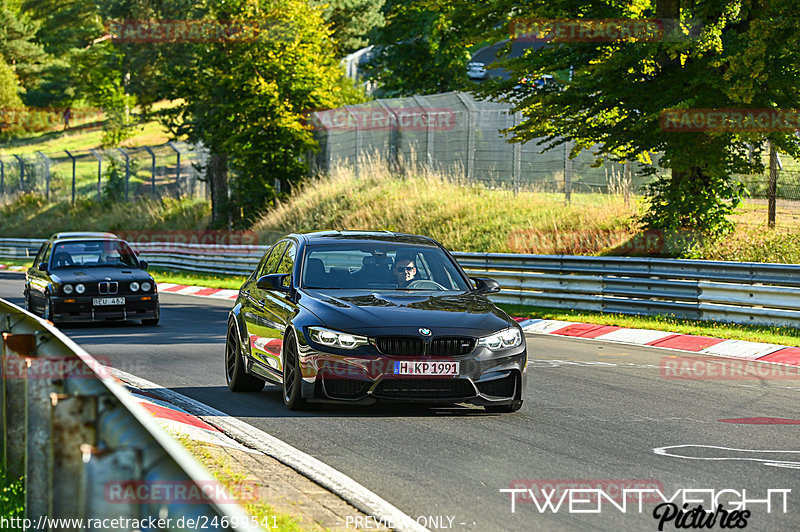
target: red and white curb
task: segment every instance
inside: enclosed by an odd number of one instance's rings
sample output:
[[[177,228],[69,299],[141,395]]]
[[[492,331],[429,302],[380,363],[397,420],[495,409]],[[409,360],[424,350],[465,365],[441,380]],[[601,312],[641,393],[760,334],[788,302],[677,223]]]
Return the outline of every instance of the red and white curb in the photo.
[[[176,284],[170,283],[157,283],[157,289],[159,293],[172,293],[182,295],[201,297],[207,297],[216,299],[235,300],[238,295],[238,290],[210,288],[206,287]]]
[[[633,329],[613,326],[544,319],[517,319],[524,332],[595,340],[672,349],[722,357],[771,362],[789,365],[800,366],[800,348],[781,345],[689,335],[645,329]]]
[[[159,425],[173,435],[181,436],[195,441],[228,447],[251,453],[257,452],[248,448],[226,435],[221,430],[184,410],[168,402],[164,401],[153,393],[130,386],[123,382],[129,391],[141,406],[153,415]]]
[[[9,271],[15,271],[15,272],[28,270],[27,269],[27,268],[28,267],[16,265],[18,266],[9,266],[4,264],[0,264],[0,270],[2,270],[6,269]]]

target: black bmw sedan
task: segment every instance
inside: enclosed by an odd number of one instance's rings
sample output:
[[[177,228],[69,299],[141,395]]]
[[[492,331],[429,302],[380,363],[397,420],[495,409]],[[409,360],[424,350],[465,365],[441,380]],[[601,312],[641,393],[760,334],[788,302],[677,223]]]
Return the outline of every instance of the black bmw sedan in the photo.
[[[485,296],[500,289],[496,280],[469,277],[442,246],[428,237],[387,232],[332,231],[289,235],[273,245],[244,284],[229,315],[225,359],[226,381],[234,392],[259,392],[267,381],[281,386],[284,403],[290,409],[302,409],[310,403],[329,402],[371,404],[379,400],[447,404],[465,402],[483,406],[491,412],[512,412],[521,408],[526,377],[526,347],[521,327]]]
[[[55,234],[42,245],[26,275],[24,292],[26,308],[55,323],[112,320],[140,320],[145,325],[157,325],[160,316],[157,288],[153,278],[145,271],[147,262],[139,259],[125,241],[110,233],[71,232]]]

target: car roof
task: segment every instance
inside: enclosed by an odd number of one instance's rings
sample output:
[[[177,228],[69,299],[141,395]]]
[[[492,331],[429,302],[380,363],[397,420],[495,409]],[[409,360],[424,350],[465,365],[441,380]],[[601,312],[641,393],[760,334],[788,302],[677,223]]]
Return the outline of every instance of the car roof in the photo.
[[[120,239],[116,234],[107,232],[59,232],[51,236],[51,240],[58,240],[76,238],[95,238],[116,239]]]
[[[317,231],[319,232],[297,233],[290,235],[309,244],[338,243],[353,243],[369,241],[374,241],[396,243],[405,243],[415,245],[438,246],[437,242],[429,237],[421,235],[406,234],[389,231]]]

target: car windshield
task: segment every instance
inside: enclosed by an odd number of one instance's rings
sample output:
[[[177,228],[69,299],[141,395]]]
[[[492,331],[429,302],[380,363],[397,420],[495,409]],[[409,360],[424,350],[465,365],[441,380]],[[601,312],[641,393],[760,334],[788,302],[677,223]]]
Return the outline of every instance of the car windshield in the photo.
[[[406,290],[466,291],[470,288],[453,262],[440,248],[433,246],[418,246],[380,242],[370,243],[361,242],[352,244],[311,245],[307,247],[302,272],[302,286],[306,288],[333,289]]]
[[[55,245],[52,253],[51,268],[55,269],[81,267],[138,267],[138,261],[135,255],[126,242],[113,240],[87,240],[85,241],[72,241],[62,242]]]

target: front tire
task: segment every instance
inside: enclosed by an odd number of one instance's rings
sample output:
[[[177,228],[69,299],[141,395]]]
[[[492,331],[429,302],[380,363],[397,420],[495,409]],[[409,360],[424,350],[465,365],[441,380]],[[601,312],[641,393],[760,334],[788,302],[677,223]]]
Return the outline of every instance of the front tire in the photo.
[[[260,392],[265,385],[264,381],[246,373],[242,356],[242,347],[239,340],[239,334],[233,321],[228,324],[228,333],[226,337],[225,370],[227,384],[230,390],[234,392]]]
[[[283,392],[283,401],[287,408],[294,411],[303,410],[308,408],[308,404],[301,394],[301,375],[296,343],[292,333],[286,335],[284,342],[284,354],[283,358],[284,366],[284,375],[282,388]]]
[[[54,324],[55,324],[55,320],[53,318],[53,311],[52,306],[51,297],[49,293],[45,294],[45,299],[41,316],[43,320],[47,320]]]

